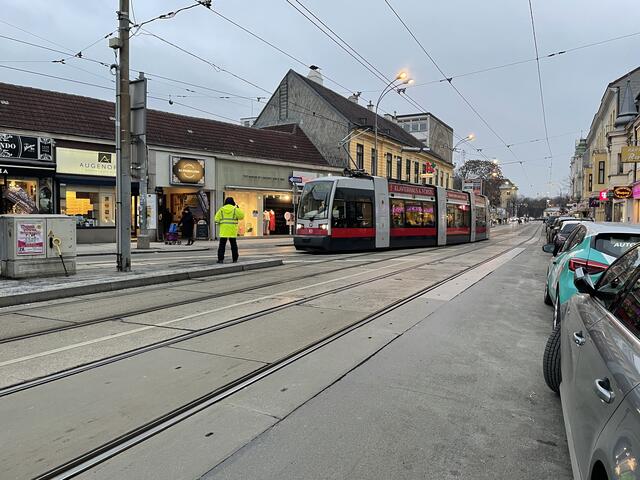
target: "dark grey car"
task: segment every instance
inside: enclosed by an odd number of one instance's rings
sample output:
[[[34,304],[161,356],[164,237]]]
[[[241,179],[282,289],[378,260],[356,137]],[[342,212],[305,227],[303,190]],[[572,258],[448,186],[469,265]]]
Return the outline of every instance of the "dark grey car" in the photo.
[[[576,270],[575,285],[580,293],[571,298],[562,322],[554,331],[548,341],[544,356],[544,372],[547,383],[553,390],[560,393],[573,471],[576,479],[594,480],[609,479],[640,479],[640,346],[640,244],[627,252],[609,267],[594,287],[589,276],[581,269]]]

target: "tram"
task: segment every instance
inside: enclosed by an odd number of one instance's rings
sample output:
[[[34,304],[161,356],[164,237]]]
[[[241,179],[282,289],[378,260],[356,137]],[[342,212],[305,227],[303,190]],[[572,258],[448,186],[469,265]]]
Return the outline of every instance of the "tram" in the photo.
[[[332,251],[367,250],[392,248],[438,246],[470,242],[488,239],[490,235],[488,216],[488,198],[471,192],[454,190],[438,186],[406,184],[380,177],[361,175],[357,176],[324,177],[307,182],[300,196],[294,245],[297,250]]]

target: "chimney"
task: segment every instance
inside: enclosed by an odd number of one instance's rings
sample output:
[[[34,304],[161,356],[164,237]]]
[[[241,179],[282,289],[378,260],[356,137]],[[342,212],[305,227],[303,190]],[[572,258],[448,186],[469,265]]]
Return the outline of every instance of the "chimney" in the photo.
[[[322,75],[319,70],[319,67],[318,67],[314,65],[310,65],[310,70],[307,76],[309,79],[321,85],[323,85],[323,79]]]
[[[358,104],[359,97],[361,94],[361,92],[356,92],[349,96],[348,99],[349,100],[357,104]]]
[[[368,105],[367,104],[367,108],[371,111],[375,110],[374,109],[374,104],[370,101]]]

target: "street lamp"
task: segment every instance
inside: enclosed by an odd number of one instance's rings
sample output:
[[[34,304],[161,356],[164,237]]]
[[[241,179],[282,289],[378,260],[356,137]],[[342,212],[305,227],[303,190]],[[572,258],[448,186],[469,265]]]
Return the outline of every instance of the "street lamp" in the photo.
[[[452,150],[452,152],[456,150],[457,146],[464,142],[471,141],[475,139],[475,134],[471,133],[465,137],[459,140],[454,146],[451,150]]]
[[[408,73],[405,71],[401,71],[396,76],[383,90],[378,99],[375,106],[374,133],[374,141],[375,159],[372,160],[375,161],[376,170],[377,172],[378,156],[378,108],[381,101],[384,96],[396,88],[401,85],[407,85],[413,83],[413,79],[408,78]]]

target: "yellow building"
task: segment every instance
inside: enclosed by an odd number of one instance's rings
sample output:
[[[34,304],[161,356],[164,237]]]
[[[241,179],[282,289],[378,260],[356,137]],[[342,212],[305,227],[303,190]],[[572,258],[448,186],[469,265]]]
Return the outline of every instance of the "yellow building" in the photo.
[[[378,146],[377,164],[374,160],[375,154],[375,133],[368,129],[356,129],[352,134],[352,139],[349,143],[349,154],[353,162],[352,166],[364,169],[367,173],[417,184],[430,184],[452,188],[453,184],[453,165],[429,153],[427,149],[420,151],[420,147],[406,146],[391,138],[379,134],[377,142]]]
[[[499,188],[500,192],[500,207],[506,210],[508,216],[516,216],[517,214],[516,203],[517,205],[518,187],[514,183],[507,179],[503,183]]]

